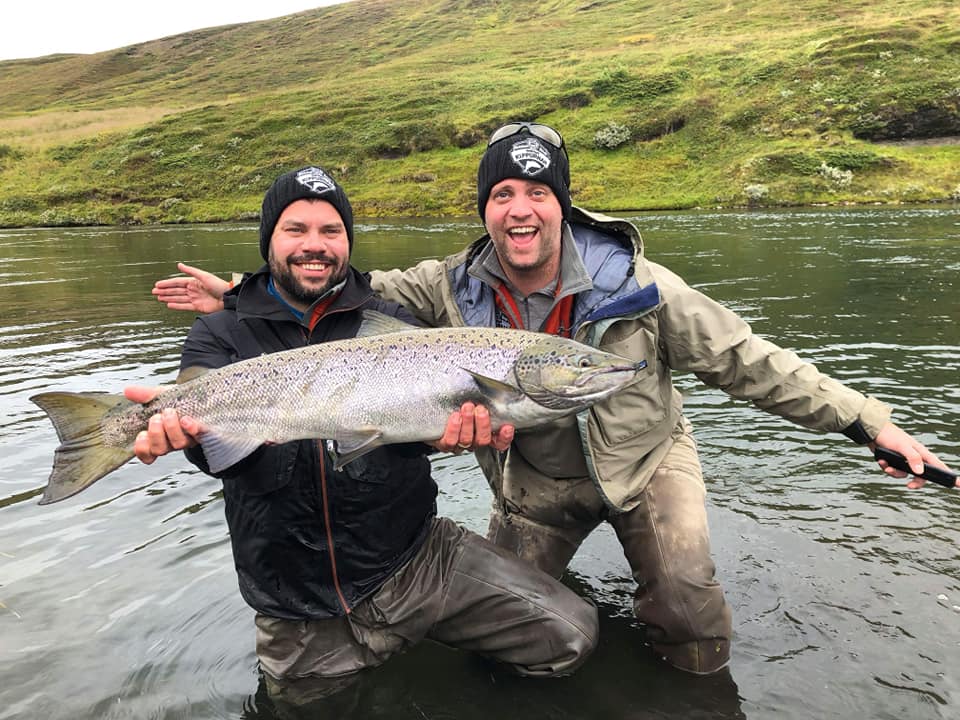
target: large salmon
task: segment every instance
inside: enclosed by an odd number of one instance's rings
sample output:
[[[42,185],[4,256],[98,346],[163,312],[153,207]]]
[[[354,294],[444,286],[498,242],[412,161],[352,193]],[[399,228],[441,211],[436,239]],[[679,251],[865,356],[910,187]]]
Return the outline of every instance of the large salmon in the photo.
[[[528,428],[583,409],[631,382],[647,362],[623,359],[565,338],[511,329],[477,328],[418,329],[377,313],[366,312],[360,335],[353,339],[324,343],[262,356],[228,365],[162,391],[152,402],[142,405],[111,394],[51,392],[30,397],[50,417],[61,441],[41,504],[52,503],[73,495],[133,458],[133,442],[153,414],[169,407],[198,420],[205,429],[198,438],[212,472],[230,467],[265,442],[280,443],[298,439],[335,440],[339,467],[383,444],[435,440],[442,436],[449,415],[468,400],[488,407],[494,430],[505,424]]]

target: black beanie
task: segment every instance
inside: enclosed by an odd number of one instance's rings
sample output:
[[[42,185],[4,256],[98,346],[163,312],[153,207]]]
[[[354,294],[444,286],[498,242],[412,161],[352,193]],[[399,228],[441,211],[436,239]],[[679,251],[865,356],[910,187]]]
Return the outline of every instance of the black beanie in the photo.
[[[346,195],[341,186],[323,169],[315,166],[310,166],[279,176],[265,194],[260,215],[260,250],[264,261],[268,259],[270,241],[276,224],[285,207],[300,199],[317,198],[331,203],[340,215],[345,227],[351,252],[353,243],[353,219],[352,208]]]
[[[562,209],[564,219],[569,219],[571,210],[569,161],[563,148],[558,148],[525,130],[509,136],[488,147],[481,160],[478,171],[478,211],[481,219],[485,219],[485,209],[492,187],[505,179],[512,178],[544,183],[552,189]]]

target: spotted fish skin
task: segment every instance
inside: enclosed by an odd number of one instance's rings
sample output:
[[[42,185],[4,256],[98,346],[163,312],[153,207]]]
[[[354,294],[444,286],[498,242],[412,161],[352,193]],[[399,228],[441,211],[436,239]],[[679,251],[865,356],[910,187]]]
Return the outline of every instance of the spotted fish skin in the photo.
[[[198,420],[204,429],[199,438],[212,473],[231,466],[265,442],[280,443],[300,439],[336,440],[340,466],[383,444],[434,440],[442,436],[449,415],[468,400],[488,407],[494,430],[505,424],[526,429],[587,407],[632,382],[647,363],[623,359],[568,339],[512,329],[480,328],[417,329],[369,312],[362,336],[264,355],[207,372],[188,382],[167,388],[145,406],[129,402],[121,396],[86,393],[44,393],[30,398],[50,415],[61,441],[42,503],[54,502],[76,493],[131,459],[134,440],[154,414],[168,408]]]

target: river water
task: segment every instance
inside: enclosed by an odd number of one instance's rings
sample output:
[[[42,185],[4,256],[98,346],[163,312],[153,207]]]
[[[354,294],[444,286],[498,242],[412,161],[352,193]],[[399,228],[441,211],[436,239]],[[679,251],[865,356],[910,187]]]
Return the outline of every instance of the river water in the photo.
[[[119,391],[127,384],[171,381],[191,315],[167,311],[148,294],[155,279],[173,273],[178,259],[223,273],[259,265],[255,229],[247,224],[151,228],[0,230],[0,609],[0,718],[273,718],[279,716],[258,683],[251,612],[238,595],[218,482],[196,471],[177,455],[148,466],[131,462],[73,499],[38,507],[57,441],[53,428],[28,397],[48,389]],[[640,719],[653,718],[955,718],[960,716],[960,494],[931,485],[913,493],[878,471],[865,452],[839,436],[813,434],[678,375],[701,447],[715,557],[735,618],[730,676],[695,679],[661,666],[641,644],[631,609],[632,581],[614,536],[603,527],[587,539],[566,580],[600,606],[603,641],[586,666],[572,678],[541,682],[516,680],[466,654],[427,643],[387,663],[364,688],[356,718]],[[794,349],[829,373],[896,406],[894,418],[953,466],[960,467],[960,292],[960,209],[944,207],[645,214],[633,217],[644,234],[648,254],[748,319],[757,333]],[[354,261],[359,268],[401,266],[456,250],[479,232],[473,220],[381,220],[359,223]],[[435,458],[441,512],[483,533],[490,499],[471,456]]]

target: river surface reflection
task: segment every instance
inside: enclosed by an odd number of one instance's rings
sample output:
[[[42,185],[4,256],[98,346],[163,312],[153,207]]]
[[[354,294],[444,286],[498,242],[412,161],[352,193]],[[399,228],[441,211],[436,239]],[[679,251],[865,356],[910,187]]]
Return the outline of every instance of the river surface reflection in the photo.
[[[0,230],[0,452],[0,718],[275,718],[278,713],[258,686],[251,611],[238,595],[218,482],[197,472],[178,455],[145,467],[133,461],[75,498],[49,506],[37,506],[57,442],[52,426],[27,397],[48,389],[119,391],[126,384],[171,381],[191,316],[165,310],[148,293],[155,279],[173,272],[178,259],[218,272],[252,268],[260,262],[253,226]],[[355,716],[362,718],[806,718],[956,718],[960,712],[960,495],[934,486],[913,493],[877,471],[865,452],[844,440],[803,430],[679,376],[701,448],[718,572],[734,611],[735,633],[730,677],[697,679],[665,669],[642,646],[631,614],[632,582],[615,537],[603,527],[591,536],[574,560],[567,580],[601,606],[602,647],[573,678],[544,682],[513,680],[471,656],[428,644],[390,662],[365,685]],[[955,468],[960,467],[960,292],[960,210],[924,208],[661,213],[633,216],[644,234],[648,255],[747,318],[759,334],[792,348],[832,375],[895,405],[895,418]],[[456,250],[479,233],[473,220],[361,221],[354,260],[359,268],[401,266]],[[441,512],[484,533],[490,496],[471,456],[436,458]]]

